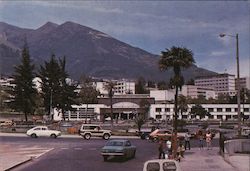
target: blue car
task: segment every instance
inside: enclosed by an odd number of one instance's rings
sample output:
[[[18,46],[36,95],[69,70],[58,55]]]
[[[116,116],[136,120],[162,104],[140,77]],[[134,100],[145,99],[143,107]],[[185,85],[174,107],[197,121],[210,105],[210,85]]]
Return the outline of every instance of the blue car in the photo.
[[[131,145],[130,141],[128,140],[124,140],[120,139],[122,140],[109,140],[106,144],[101,150],[101,154],[103,157],[104,161],[107,161],[109,157],[113,156],[114,157],[118,157],[118,156],[123,158],[124,159],[130,158],[134,158],[136,153],[136,146]]]

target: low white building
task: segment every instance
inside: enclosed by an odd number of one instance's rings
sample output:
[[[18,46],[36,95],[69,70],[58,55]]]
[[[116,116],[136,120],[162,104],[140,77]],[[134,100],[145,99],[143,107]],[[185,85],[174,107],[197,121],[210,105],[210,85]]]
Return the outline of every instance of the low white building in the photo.
[[[206,109],[211,115],[210,119],[229,120],[237,119],[238,118],[238,114],[237,112],[238,108],[237,104],[202,104],[202,107]],[[152,104],[150,107],[150,116],[153,118],[161,120],[169,119],[173,119],[174,111],[174,104]],[[186,113],[185,111],[182,116],[180,115],[179,114],[179,119],[189,119],[193,118],[189,114],[191,110],[192,106],[194,106],[194,104],[190,104],[188,109]],[[250,116],[250,104],[242,104],[241,107],[241,112],[245,113],[243,114],[249,116]],[[196,118],[199,119],[198,115]]]

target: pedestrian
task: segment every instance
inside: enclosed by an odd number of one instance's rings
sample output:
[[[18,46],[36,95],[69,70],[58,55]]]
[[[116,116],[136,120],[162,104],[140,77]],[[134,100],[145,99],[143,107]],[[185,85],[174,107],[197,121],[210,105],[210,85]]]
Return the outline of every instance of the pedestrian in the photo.
[[[204,136],[202,130],[199,130],[198,132],[199,146],[200,150],[203,149],[204,143]]]
[[[171,138],[168,138],[166,142],[166,152],[168,156],[169,160],[171,158],[172,154],[172,144],[171,146],[172,142],[171,144]]]
[[[187,149],[187,145],[189,150],[190,150],[190,138],[191,136],[189,132],[188,131],[185,135],[184,139],[185,141],[185,150]]]
[[[206,140],[207,146],[207,150],[211,149],[211,147],[212,135],[210,131],[209,130],[206,134]]]
[[[164,152],[166,145],[164,141],[162,140],[164,139],[160,139],[158,148],[159,154],[159,159],[163,158],[164,160],[165,158],[165,152]]]
[[[180,143],[177,149],[177,159],[180,163],[181,158],[184,158],[185,147],[184,146],[182,143]]]

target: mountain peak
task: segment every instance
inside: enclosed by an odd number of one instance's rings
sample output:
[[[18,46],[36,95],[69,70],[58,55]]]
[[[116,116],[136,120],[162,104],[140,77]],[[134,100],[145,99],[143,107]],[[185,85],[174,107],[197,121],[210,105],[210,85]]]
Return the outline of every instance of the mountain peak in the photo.
[[[58,26],[58,24],[50,22],[47,22],[47,23],[38,28],[37,30],[45,32],[48,32],[54,29]]]

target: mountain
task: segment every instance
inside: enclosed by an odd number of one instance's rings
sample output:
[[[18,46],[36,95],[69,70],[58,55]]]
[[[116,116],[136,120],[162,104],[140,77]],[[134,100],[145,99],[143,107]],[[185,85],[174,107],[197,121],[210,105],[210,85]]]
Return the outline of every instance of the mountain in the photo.
[[[57,57],[61,57],[66,56],[66,60],[67,70],[72,78],[77,79],[83,74],[101,78],[112,78],[117,79],[122,78],[135,79],[141,76],[150,80],[166,80],[170,78],[172,72],[159,72],[158,65],[159,56],[147,52],[139,48],[131,46],[104,33],[76,23],[70,22],[66,22],[60,25],[50,22],[47,23],[37,29],[31,29],[21,28],[0,22],[0,42],[1,62],[0,64],[2,74],[9,75],[13,73],[13,65],[17,65],[20,60],[20,52],[26,39],[28,43],[31,57],[37,68],[47,60],[49,60],[52,53],[56,54]],[[194,65],[190,68],[182,72],[186,80],[198,76],[215,74],[215,73],[198,67]],[[8,63],[8,65],[1,65],[3,61]]]

